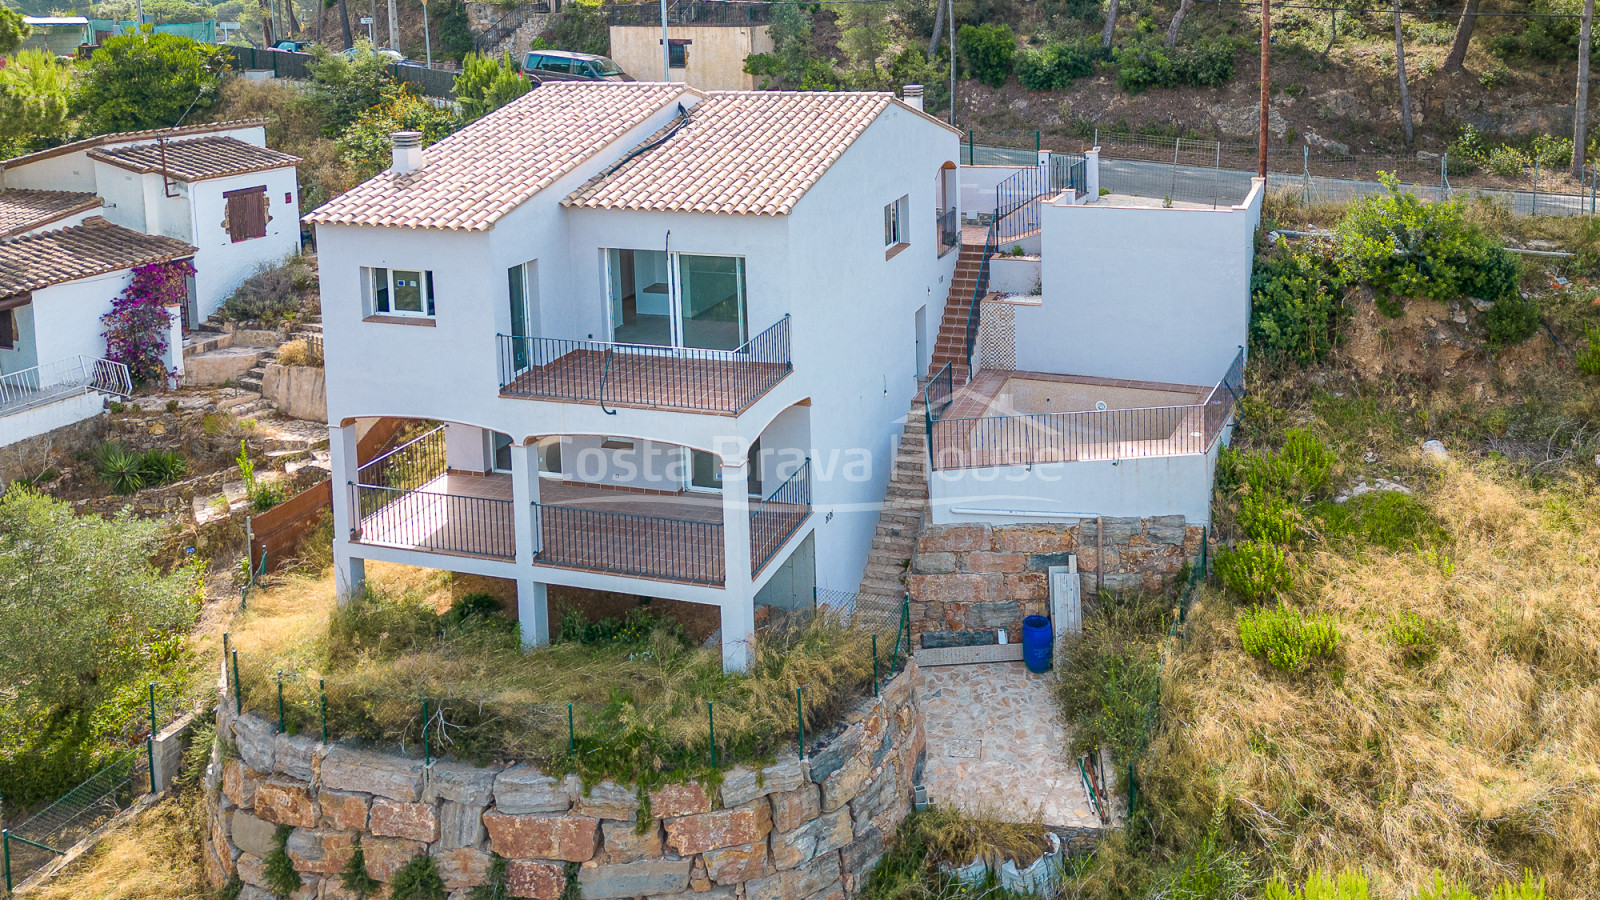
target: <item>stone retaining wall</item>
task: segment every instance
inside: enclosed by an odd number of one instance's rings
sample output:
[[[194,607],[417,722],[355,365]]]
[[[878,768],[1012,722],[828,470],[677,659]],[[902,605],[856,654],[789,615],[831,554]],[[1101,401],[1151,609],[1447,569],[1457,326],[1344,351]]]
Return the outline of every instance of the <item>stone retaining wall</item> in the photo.
[[[587,900],[642,897],[682,900],[836,900],[855,892],[912,804],[912,790],[924,761],[924,727],[917,695],[921,677],[914,663],[883,687],[881,697],[865,699],[802,760],[791,753],[760,769],[735,767],[714,790],[692,783],[650,791],[645,812],[636,787],[603,782],[585,791],[576,776],[556,779],[527,764],[489,769],[442,761],[430,765],[404,757],[322,744],[310,738],[277,734],[273,724],[251,715],[234,715],[228,702],[218,708],[219,733],[236,752],[218,756],[207,776],[208,832],[203,844],[207,879],[218,888],[236,874],[245,885],[240,900],[268,900],[263,871],[278,825],[292,826],[285,850],[306,884],[293,900],[344,900],[339,877],[360,837],[369,875],[383,883],[416,854],[430,854],[455,900],[486,881],[494,852],[508,859],[511,895],[539,900],[559,900],[567,881],[567,865],[575,862],[581,896]]]
[[[928,525],[920,533],[909,579],[912,633],[922,639],[913,646],[931,647],[994,642],[994,629],[1007,628],[1013,641],[1019,640],[1023,617],[1033,614],[1049,615],[1048,568],[1067,564],[1070,556],[1076,554],[1082,595],[1087,601],[1100,591],[1097,572],[1103,572],[1105,590],[1159,590],[1179,572],[1185,562],[1197,557],[1204,527],[1187,525],[1183,515],[1142,518],[1105,517],[1103,539],[1098,537],[1096,520],[1049,524],[1001,526],[981,524]]]

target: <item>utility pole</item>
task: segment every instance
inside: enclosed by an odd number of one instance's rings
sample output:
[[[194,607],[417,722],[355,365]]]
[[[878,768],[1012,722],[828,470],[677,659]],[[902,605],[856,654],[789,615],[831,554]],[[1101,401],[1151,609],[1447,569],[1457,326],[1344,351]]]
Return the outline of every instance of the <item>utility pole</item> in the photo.
[[[397,5],[396,0],[387,0],[388,23],[389,29],[389,48],[398,50],[400,42],[397,13]]]
[[[422,0],[424,27],[425,55],[427,65],[430,69],[432,64],[431,53],[431,38],[430,33],[427,0]]]
[[[1396,59],[1404,136],[1408,149],[1414,145],[1414,128],[1408,83],[1406,78],[1404,44],[1399,0],[1394,0],[1393,11],[1393,19],[1396,43]]]
[[[660,0],[661,28],[661,42],[663,54],[663,82],[670,82],[670,48],[668,34],[668,21],[667,0]]]
[[[1261,23],[1260,94],[1258,155],[1258,176],[1265,179],[1267,175],[1268,144],[1269,138],[1270,70],[1270,0],[1262,0]]]
[[[1580,31],[1575,114],[1575,130],[1571,169],[1573,176],[1581,180],[1584,173],[1588,135],[1588,98],[1591,33],[1595,0],[1585,0]]]
[[[949,32],[950,76],[950,102],[949,117],[951,126],[956,124],[956,106],[955,102],[956,92],[956,33],[954,20],[953,5],[954,0],[947,0],[949,8],[946,16]]]

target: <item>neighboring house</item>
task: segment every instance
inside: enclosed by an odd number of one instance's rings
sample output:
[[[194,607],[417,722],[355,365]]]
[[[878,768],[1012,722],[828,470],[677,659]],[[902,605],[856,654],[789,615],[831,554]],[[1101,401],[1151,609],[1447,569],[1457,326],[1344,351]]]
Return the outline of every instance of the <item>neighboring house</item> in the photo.
[[[297,158],[265,147],[264,122],[257,121],[192,126],[99,136],[0,162],[0,196],[20,191],[55,191],[97,196],[105,202],[101,214],[110,222],[139,232],[173,238],[193,246],[196,272],[190,300],[183,311],[184,325],[189,328],[209,317],[256,267],[277,264],[299,249]]]
[[[928,384],[931,470],[929,492],[933,523],[971,522],[997,525],[1113,517],[1183,516],[1191,524],[1209,524],[1213,474],[1219,449],[1231,436],[1232,413],[1240,393],[1249,318],[1249,282],[1265,187],[1259,179],[1236,206],[1212,206],[1098,192],[1098,151],[1085,157],[1042,156],[1038,167],[970,167],[963,170],[964,209],[994,223],[964,247],[956,283],[965,293],[951,299],[936,362],[949,363]],[[980,248],[987,235],[991,256]]]
[[[663,56],[661,11],[656,4],[608,7],[610,56],[629,76],[646,81],[668,80],[703,90],[746,90],[760,87],[756,77],[744,72],[746,58],[753,54],[772,53],[775,47],[769,33],[770,4],[707,2],[700,0],[683,0],[671,4],[667,11],[667,56]]]
[[[78,16],[23,16],[23,22],[31,27],[31,33],[22,43],[22,49],[43,49],[59,57],[75,56],[80,46],[93,43],[93,36],[89,18]]]
[[[104,396],[126,397],[131,388],[126,366],[103,359],[106,349],[101,318],[129,284],[135,267],[194,257],[195,248],[181,240],[138,232],[111,223],[98,216],[82,217],[89,200],[35,191],[0,191],[0,225],[8,236],[0,242],[0,447],[91,417],[101,411]],[[169,367],[181,366],[176,318],[169,340]]]
[[[887,93],[708,92],[662,83],[546,82],[522,98],[423,151],[414,132],[395,135],[395,167],[310,213],[320,248],[335,517],[335,566],[341,593],[359,588],[367,558],[514,579],[525,643],[548,640],[547,586],[674,599],[720,607],[725,666],[744,666],[757,604],[810,605],[815,588],[854,590],[863,573],[909,399],[927,367],[954,268],[953,201],[960,134]],[[388,454],[359,467],[355,450],[360,422],[380,415],[446,423]]]

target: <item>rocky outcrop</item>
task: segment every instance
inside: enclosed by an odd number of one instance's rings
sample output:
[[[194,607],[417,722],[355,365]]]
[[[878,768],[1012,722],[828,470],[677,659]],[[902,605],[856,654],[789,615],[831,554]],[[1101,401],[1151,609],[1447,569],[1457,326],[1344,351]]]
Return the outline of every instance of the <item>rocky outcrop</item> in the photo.
[[[271,723],[220,704],[217,726],[231,752],[216,760],[208,774],[205,868],[211,885],[218,888],[236,875],[244,884],[241,900],[267,900],[263,865],[279,825],[292,827],[285,849],[304,882],[305,897],[342,897],[338,879],[360,840],[369,876],[385,883],[417,853],[431,855],[454,900],[487,881],[494,853],[507,858],[510,894],[535,900],[559,900],[567,889],[569,867],[575,864],[578,893],[588,900],[646,897],[679,900],[835,900],[855,893],[884,851],[885,841],[911,809],[913,784],[922,771],[925,731],[917,695],[921,675],[914,662],[883,686],[880,697],[862,699],[838,727],[809,747],[806,759],[790,753],[765,766],[732,768],[717,788],[693,783],[663,786],[642,795],[636,787],[605,781],[586,789],[576,776],[554,777],[529,764],[484,768],[322,744],[309,738],[278,734]]]

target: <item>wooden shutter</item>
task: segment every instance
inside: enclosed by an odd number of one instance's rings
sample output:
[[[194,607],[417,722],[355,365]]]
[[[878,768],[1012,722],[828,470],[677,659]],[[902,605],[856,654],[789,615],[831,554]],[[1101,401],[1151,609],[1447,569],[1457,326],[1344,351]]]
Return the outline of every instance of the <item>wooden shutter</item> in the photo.
[[[265,185],[223,193],[227,203],[227,218],[230,241],[235,242],[266,236],[266,190]]]

